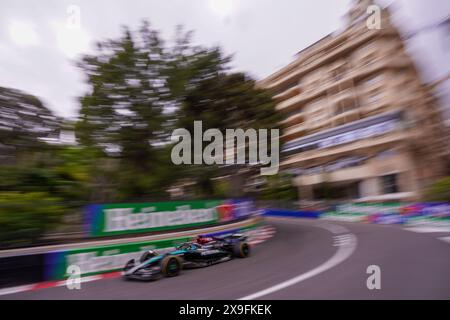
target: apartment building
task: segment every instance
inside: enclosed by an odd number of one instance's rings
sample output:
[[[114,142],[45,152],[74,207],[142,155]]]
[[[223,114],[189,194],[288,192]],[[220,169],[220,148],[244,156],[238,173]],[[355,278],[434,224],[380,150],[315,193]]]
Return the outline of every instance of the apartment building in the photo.
[[[448,139],[436,102],[428,88],[423,85],[412,60],[405,51],[404,45],[398,32],[391,22],[389,10],[382,10],[381,29],[368,30],[367,24],[367,7],[373,3],[368,0],[356,0],[348,14],[348,24],[345,30],[327,36],[297,54],[295,61],[258,83],[258,86],[269,89],[273,92],[277,110],[284,116],[280,124],[283,131],[282,169],[296,174],[294,181],[303,200],[317,200],[325,198],[346,199],[357,199],[361,201],[389,201],[418,200],[423,197],[423,192],[429,184],[446,174],[446,143]]]

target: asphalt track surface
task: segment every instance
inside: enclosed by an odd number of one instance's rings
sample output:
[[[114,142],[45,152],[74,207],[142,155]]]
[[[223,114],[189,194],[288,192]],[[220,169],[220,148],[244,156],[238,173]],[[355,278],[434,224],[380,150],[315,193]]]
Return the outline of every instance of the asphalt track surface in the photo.
[[[247,259],[237,259],[224,263],[201,269],[184,270],[180,276],[173,278],[166,278],[151,282],[125,281],[119,278],[83,283],[80,290],[70,290],[65,287],[58,287],[1,296],[0,299],[199,299],[295,299],[450,299],[450,245],[427,234],[414,233],[395,226],[388,226],[333,222],[319,220],[271,219],[267,222],[276,228],[277,232],[274,237],[254,248],[251,257]],[[371,265],[378,265],[381,270],[381,290],[369,290],[366,283],[369,276],[366,269]]]

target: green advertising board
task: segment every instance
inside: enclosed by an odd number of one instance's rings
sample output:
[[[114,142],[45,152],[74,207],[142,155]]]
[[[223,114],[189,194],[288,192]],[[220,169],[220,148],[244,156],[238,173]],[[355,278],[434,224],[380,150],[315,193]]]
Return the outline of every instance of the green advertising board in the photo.
[[[398,203],[392,202],[394,203],[349,203],[337,205],[332,211],[328,211],[322,214],[321,218],[351,222],[363,222],[367,220],[369,216],[376,214],[382,214],[389,215],[400,214],[404,205]]]
[[[110,245],[106,246],[67,250],[48,253],[46,257],[46,280],[58,280],[66,278],[68,276],[66,272],[68,266],[75,265],[80,268],[82,276],[87,276],[121,270],[127,261],[134,259],[138,259],[145,250],[156,249],[170,249],[182,243],[191,240],[187,237],[168,239],[156,241],[138,242],[124,244]]]
[[[340,214],[366,215],[377,214],[399,214],[404,206],[404,204],[398,203],[392,202],[394,203],[351,203],[343,204],[336,206],[335,213]]]
[[[217,223],[219,220],[218,208],[222,203],[222,201],[214,200],[206,201],[178,201],[146,203],[110,204],[91,205],[87,207],[85,219],[85,230],[88,236],[106,236],[159,231],[201,226]]]

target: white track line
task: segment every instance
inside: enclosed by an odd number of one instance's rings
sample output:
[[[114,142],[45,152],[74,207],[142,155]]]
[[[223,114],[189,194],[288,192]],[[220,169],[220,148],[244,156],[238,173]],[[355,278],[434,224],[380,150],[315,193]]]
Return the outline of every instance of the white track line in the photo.
[[[237,300],[253,300],[272,293],[283,289],[313,277],[334,267],[341,263],[351,256],[355,250],[357,246],[357,241],[356,236],[352,234],[348,234],[346,237],[347,241],[343,242],[340,242],[338,249],[334,256],[323,264],[305,273],[273,286],[257,292],[239,299]]]
[[[10,288],[0,289],[0,296],[5,295],[13,294],[16,293],[30,290],[35,286],[33,285],[25,285],[23,286],[12,287]]]
[[[440,238],[439,239],[445,242],[450,243],[450,237],[442,237]]]
[[[420,227],[409,227],[405,228],[405,230],[418,233],[437,233],[450,232],[450,228],[446,227],[434,227],[426,226],[422,226]]]
[[[348,233],[349,231],[348,229],[342,226],[328,223],[322,223],[321,222],[320,227],[325,229],[334,234],[339,234]]]

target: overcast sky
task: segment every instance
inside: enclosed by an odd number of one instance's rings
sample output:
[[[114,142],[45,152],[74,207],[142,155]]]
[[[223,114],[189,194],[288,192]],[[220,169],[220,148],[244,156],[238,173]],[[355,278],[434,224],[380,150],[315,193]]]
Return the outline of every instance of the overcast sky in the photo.
[[[47,106],[61,116],[75,116],[78,108],[76,98],[86,90],[81,72],[73,65],[80,53],[92,51],[92,42],[107,38],[116,37],[120,34],[120,25],[126,25],[135,28],[143,18],[147,18],[155,29],[159,29],[166,40],[172,38],[175,25],[181,24],[195,31],[194,42],[205,45],[220,45],[226,53],[234,55],[233,66],[237,69],[248,72],[257,79],[267,76],[292,60],[295,53],[343,25],[343,17],[352,0],[42,0],[38,1],[24,0],[0,0],[0,86],[17,88],[39,96]],[[399,20],[406,29],[413,30],[437,21],[450,14],[450,0],[379,0],[382,5],[393,3],[399,10]],[[425,65],[425,78],[432,79],[450,72],[449,40],[443,44],[443,30],[433,30],[418,36],[412,48],[422,53],[417,55]],[[72,4],[80,9],[80,28],[71,28],[73,8]]]

